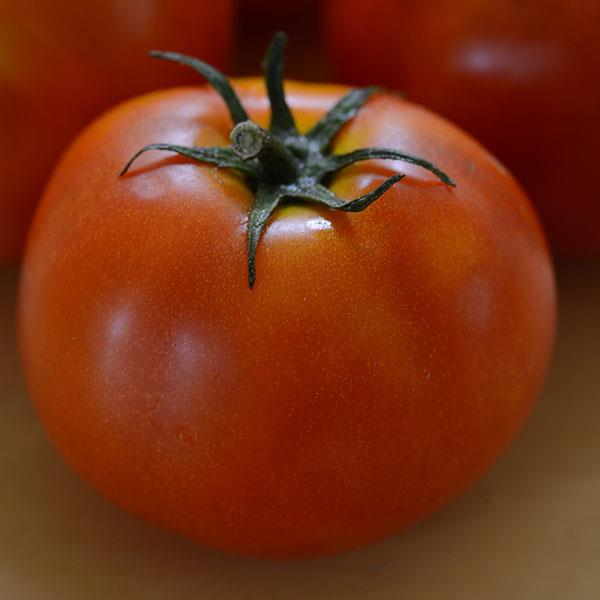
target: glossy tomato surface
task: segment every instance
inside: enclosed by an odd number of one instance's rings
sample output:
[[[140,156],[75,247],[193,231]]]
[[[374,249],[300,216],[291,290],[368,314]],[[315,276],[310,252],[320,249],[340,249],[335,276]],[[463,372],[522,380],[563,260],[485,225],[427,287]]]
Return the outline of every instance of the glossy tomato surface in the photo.
[[[53,166],[64,148],[76,133],[99,113],[122,99],[158,88],[194,81],[193,75],[153,63],[146,55],[152,47],[200,54],[215,65],[225,66],[229,60],[232,42],[232,1],[226,0],[220,2],[175,0],[0,0],[0,177],[2,184],[0,195],[0,263],[19,259],[27,227]]]
[[[146,153],[125,178],[117,175],[124,164],[141,146],[158,141],[187,145],[227,145],[231,123],[221,100],[208,89],[190,88],[150,94],[121,105],[97,121],[76,140],[56,170],[34,221],[24,264],[19,321],[22,358],[31,395],[50,436],[72,467],[105,496],[151,521],[226,551],[267,556],[306,556],[343,550],[400,530],[446,503],[483,473],[520,428],[540,392],[554,337],[555,297],[552,267],[540,228],[524,194],[510,175],[477,143],[448,122],[394,95],[376,95],[334,140],[336,154],[364,146],[392,147],[427,157],[452,176],[458,186],[450,189],[420,167],[397,162],[369,161],[342,171],[331,185],[342,198],[355,198],[400,169],[407,177],[362,213],[343,213],[307,204],[278,207],[258,247],[256,287],[247,288],[246,225],[253,194],[239,174],[160,153]],[[304,132],[345,92],[344,87],[287,83],[288,99]],[[265,127],[270,112],[261,81],[234,81],[250,116]]]
[[[387,0],[327,0],[327,36],[336,73],[343,81],[362,84],[375,82],[406,91],[409,97],[449,117],[472,133],[498,156],[525,186],[541,216],[554,249],[559,253],[583,256],[600,255],[600,193],[594,179],[600,133],[600,2],[595,0]]]

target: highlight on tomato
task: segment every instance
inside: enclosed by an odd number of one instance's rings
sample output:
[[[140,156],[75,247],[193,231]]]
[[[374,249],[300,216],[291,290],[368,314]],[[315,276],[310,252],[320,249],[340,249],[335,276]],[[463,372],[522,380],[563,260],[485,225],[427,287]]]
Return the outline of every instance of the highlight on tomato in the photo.
[[[528,192],[540,216],[556,254],[576,256],[600,256],[600,200],[594,176],[600,132],[600,2],[593,0],[421,0],[372,0],[326,0],[326,36],[335,75],[345,82],[357,84],[374,81],[406,92],[410,98],[452,119],[480,140],[509,167]]]
[[[0,264],[19,261],[28,225],[58,156],[77,132],[93,118],[116,102],[141,93],[193,81],[168,70],[149,69],[144,59],[145,51],[153,45],[171,45],[184,52],[198,52],[223,68],[229,63],[233,42],[233,0],[210,1],[206,0],[117,0],[0,0],[0,178],[2,182],[0,197]]]
[[[478,143],[449,122],[395,94],[369,88],[283,81],[283,34],[276,35],[265,60],[265,77],[232,80],[202,61],[172,52],[153,52],[157,58],[183,64],[204,77],[210,86],[159,91],[118,105],[80,133],[55,170],[31,228],[23,269],[18,318],[21,353],[29,391],[50,438],[73,469],[108,499],[152,522],[227,552],[258,556],[303,557],[342,551],[397,532],[446,504],[485,472],[520,429],[541,391],[553,343],[556,313],[553,271],[543,234],[525,194],[509,173]]]

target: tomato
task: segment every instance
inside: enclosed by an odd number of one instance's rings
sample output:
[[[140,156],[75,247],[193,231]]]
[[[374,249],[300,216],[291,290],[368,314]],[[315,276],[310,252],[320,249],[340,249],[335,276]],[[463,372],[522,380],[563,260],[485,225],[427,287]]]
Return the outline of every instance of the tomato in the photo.
[[[272,114],[263,81],[253,78],[233,81],[242,106],[230,99],[229,113],[218,95],[206,87],[173,89],[135,98],[107,113],[78,136],[55,171],[32,226],[24,264],[19,305],[19,336],[28,387],[47,432],[74,470],[109,499],[148,520],[223,550],[250,555],[306,556],[343,550],[400,530],[446,503],[481,475],[518,432],[541,390],[554,336],[555,294],[552,267],[541,229],[523,191],[505,169],[475,141],[447,121],[393,94],[348,91],[343,86],[286,82],[290,114],[278,94],[277,63],[267,62],[274,116],[270,133],[264,130]],[[360,162],[321,178],[330,166],[363,147],[385,147],[379,155],[405,156],[404,160]],[[312,127],[334,105],[346,112],[333,128]],[[284,190],[287,199],[271,211],[274,190]],[[201,155],[222,168],[190,160]],[[117,176],[132,154],[127,176]],[[169,144],[178,155],[155,151]],[[237,124],[228,149],[232,117]]]
[[[236,74],[254,74],[259,60],[263,57],[265,45],[276,30],[284,30],[292,40],[286,61],[287,65],[286,70],[290,77],[311,80],[327,80],[326,66],[323,55],[321,28],[322,23],[321,12],[321,0],[302,0],[302,2],[283,2],[279,0],[238,0],[238,9],[239,15],[237,36],[238,46],[244,50],[236,55]]]
[[[376,0],[366,3],[360,0],[327,0],[327,36],[336,73],[344,81],[358,83],[375,81],[406,91],[409,97],[447,116],[471,132],[508,165],[530,194],[557,253],[579,256],[600,255],[600,203],[593,175],[600,135],[600,3],[595,0],[405,0]]]
[[[153,68],[147,64],[146,51],[153,46],[200,52],[219,65],[227,64],[232,44],[232,1],[142,0],[88,0],[84,2],[63,0],[0,0],[0,165],[2,191],[0,198],[0,263],[19,259],[26,230],[45,183],[58,156],[68,142],[89,120],[121,99],[154,89],[192,80],[168,68]]]

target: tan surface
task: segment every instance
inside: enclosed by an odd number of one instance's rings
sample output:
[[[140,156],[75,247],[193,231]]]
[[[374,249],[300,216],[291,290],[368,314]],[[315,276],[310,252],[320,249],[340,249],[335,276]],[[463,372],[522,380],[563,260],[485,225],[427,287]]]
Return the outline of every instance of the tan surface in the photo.
[[[220,555],[142,523],[104,502],[66,469],[44,436],[25,393],[16,355],[12,318],[16,274],[0,272],[0,544],[0,600],[242,599],[247,600],[327,599],[494,600],[597,600],[600,596],[600,264],[560,268],[561,318],[557,351],[544,397],[522,435],[497,466],[468,494],[421,525],[397,537],[345,555],[303,562],[278,562],[240,559]]]

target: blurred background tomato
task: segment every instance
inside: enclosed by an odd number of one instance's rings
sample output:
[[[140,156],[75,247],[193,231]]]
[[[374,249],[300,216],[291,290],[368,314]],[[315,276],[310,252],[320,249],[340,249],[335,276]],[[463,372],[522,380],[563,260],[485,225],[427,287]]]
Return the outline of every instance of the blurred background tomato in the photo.
[[[267,47],[275,31],[281,30],[288,34],[290,42],[286,48],[286,77],[296,79],[304,79],[310,81],[323,81],[327,79],[326,58],[322,46],[322,0],[303,0],[295,2],[287,0],[238,0],[238,46],[240,50],[237,54],[236,65],[236,74],[254,75],[258,72]]]
[[[336,78],[352,84],[382,84],[408,92],[408,97],[454,120],[477,137],[510,168],[528,190],[542,218],[555,252],[573,255],[600,255],[600,188],[594,179],[600,139],[600,2],[596,0],[378,0],[326,0],[326,35]]]
[[[218,67],[227,67],[230,61],[234,38],[234,1],[226,0],[0,0],[0,262],[18,260],[28,224],[45,182],[60,152],[83,125],[119,100],[158,88],[198,82],[199,77],[189,70],[154,62],[146,56],[150,48],[175,50],[195,55]]]
[[[600,4],[597,0],[311,0],[296,3],[273,0],[89,0],[84,3],[71,0],[0,0],[0,175],[0,263],[17,259],[30,217],[48,175],[61,150],[85,123],[118,100],[157,88],[199,82],[191,71],[153,63],[145,55],[149,47],[167,48],[195,55],[236,75],[256,74],[274,30],[285,30],[292,41],[286,51],[286,75],[291,78],[319,81],[330,79],[358,85],[381,84],[407,92],[410,98],[452,119],[472,133],[509,167],[531,194],[556,252],[574,255],[600,255],[600,203],[593,176],[600,123]]]

